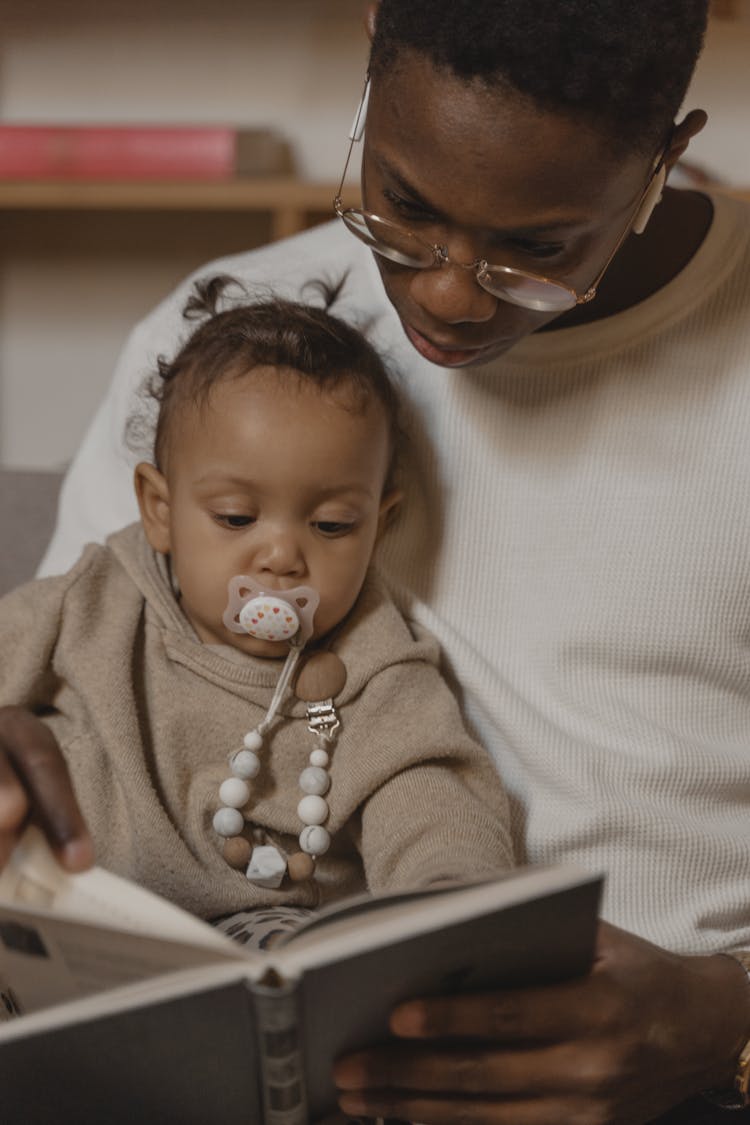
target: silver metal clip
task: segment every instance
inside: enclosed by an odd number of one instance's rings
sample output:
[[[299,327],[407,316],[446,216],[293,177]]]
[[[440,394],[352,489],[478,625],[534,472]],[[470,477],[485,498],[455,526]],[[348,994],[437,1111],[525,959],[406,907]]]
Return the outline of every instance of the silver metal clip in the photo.
[[[312,733],[319,736],[328,741],[333,739],[340,726],[340,722],[331,698],[323,701],[308,703],[307,708],[308,730]]]

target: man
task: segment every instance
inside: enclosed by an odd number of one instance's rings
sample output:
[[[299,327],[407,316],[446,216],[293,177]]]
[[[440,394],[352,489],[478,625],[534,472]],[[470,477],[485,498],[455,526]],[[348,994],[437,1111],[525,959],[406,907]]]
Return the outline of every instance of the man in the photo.
[[[373,38],[362,174],[363,212],[339,211],[338,225],[210,266],[287,294],[312,294],[311,280],[347,276],[340,313],[364,324],[399,372],[410,404],[411,459],[405,511],[381,559],[402,605],[439,635],[472,720],[512,792],[516,849],[520,862],[572,859],[608,873],[598,960],[589,978],[561,986],[406,1005],[393,1015],[398,1044],[341,1061],[337,1073],[344,1111],[430,1122],[641,1124],[670,1110],[670,1121],[720,1120],[724,1113],[698,1093],[729,1102],[750,1030],[750,986],[741,962],[723,953],[750,949],[748,768],[750,600],[745,506],[750,473],[748,222],[742,205],[663,187],[669,172],[706,120],[700,110],[675,119],[702,43],[706,0],[539,0],[384,0],[370,13]],[[123,426],[148,357],[174,350],[184,287],[133,332],[106,401],[69,476],[47,570],[68,565],[86,538],[99,538],[134,515]],[[34,715],[10,709],[1,717],[5,852],[30,804],[35,806],[69,866],[85,866],[91,849],[68,790],[60,755]]]

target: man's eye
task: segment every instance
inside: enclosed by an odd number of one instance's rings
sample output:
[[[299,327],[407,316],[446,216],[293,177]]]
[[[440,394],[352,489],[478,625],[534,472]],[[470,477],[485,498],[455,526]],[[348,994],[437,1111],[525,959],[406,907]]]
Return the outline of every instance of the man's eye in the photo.
[[[435,221],[435,216],[426,210],[422,205],[404,198],[388,189],[383,189],[383,196],[393,210],[397,212],[399,216],[410,221],[417,222],[426,222]]]
[[[239,529],[250,525],[255,522],[255,518],[247,515],[240,515],[216,513],[213,518],[216,522],[222,526],[233,529]]]
[[[533,258],[541,259],[552,258],[562,253],[565,248],[562,244],[537,242],[525,239],[512,239],[507,243],[511,248],[520,252]]]
[[[352,522],[323,520],[314,521],[313,526],[323,535],[331,538],[343,536],[349,534],[356,525]]]

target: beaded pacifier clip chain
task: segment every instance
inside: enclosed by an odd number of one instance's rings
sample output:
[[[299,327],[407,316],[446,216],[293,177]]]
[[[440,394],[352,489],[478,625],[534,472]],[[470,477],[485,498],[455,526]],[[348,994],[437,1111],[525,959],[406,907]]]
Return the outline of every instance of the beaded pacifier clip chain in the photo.
[[[294,686],[294,694],[307,704],[307,729],[314,738],[307,765],[301,772],[298,783],[302,794],[296,810],[303,826],[299,836],[300,851],[286,858],[276,846],[267,842],[261,829],[254,829],[254,844],[243,834],[247,823],[243,812],[251,798],[250,782],[259,775],[264,736],[272,724],[294,676],[304,644],[312,633],[312,620],[319,601],[317,593],[306,586],[283,592],[259,592],[252,580],[241,575],[230,582],[230,601],[223,620],[229,629],[265,640],[289,642],[291,646],[264,720],[244,736],[242,748],[229,754],[230,774],[219,787],[220,806],[213,818],[214,831],[224,840],[223,855],[232,868],[244,869],[249,882],[268,888],[278,888],[287,872],[293,881],[305,881],[314,875],[316,859],[330,848],[331,838],[327,828],[330,754],[340,725],[333,701],[346,682],[346,671],[340,659],[331,652],[315,653],[306,660]]]

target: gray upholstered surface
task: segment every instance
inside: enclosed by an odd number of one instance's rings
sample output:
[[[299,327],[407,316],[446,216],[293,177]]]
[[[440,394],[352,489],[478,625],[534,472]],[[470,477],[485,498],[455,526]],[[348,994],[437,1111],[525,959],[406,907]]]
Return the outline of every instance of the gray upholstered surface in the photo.
[[[32,577],[50,539],[54,526],[61,474],[55,472],[0,469],[0,595]]]

